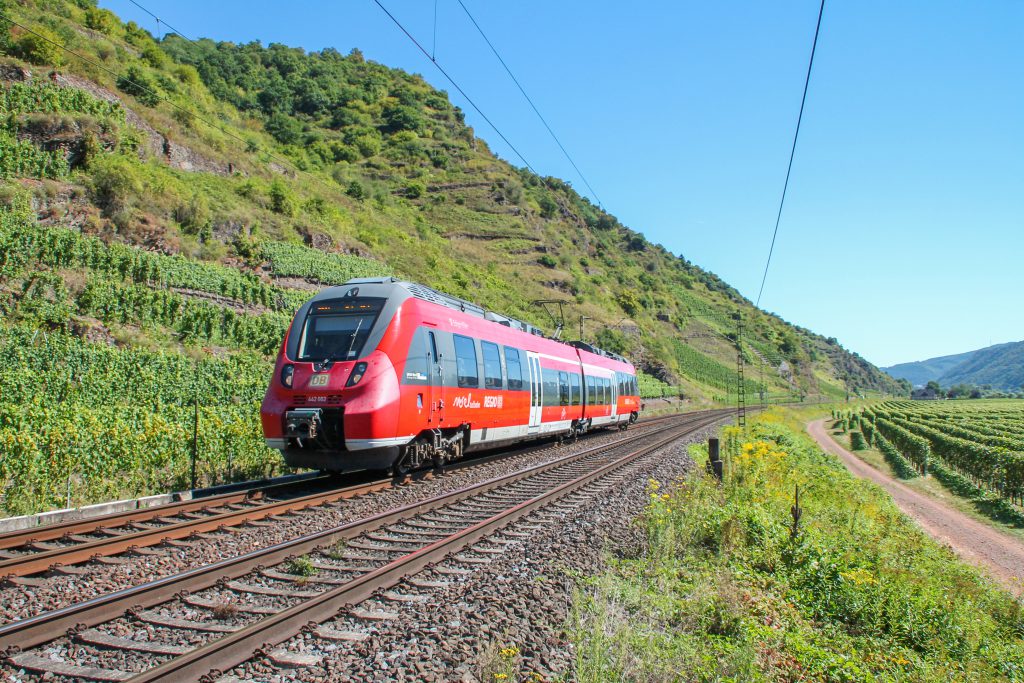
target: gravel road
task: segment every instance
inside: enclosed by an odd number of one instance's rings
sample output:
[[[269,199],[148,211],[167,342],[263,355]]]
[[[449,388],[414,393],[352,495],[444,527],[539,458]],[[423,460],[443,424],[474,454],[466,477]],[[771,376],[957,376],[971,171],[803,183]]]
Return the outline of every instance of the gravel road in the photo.
[[[901,510],[915,521],[932,537],[949,546],[967,561],[988,571],[990,575],[1016,595],[1024,595],[1024,544],[1009,536],[994,529],[931,497],[916,491],[874,468],[836,443],[828,434],[823,419],[809,423],[807,427],[809,433],[824,450],[837,456],[854,476],[874,482],[887,491]]]

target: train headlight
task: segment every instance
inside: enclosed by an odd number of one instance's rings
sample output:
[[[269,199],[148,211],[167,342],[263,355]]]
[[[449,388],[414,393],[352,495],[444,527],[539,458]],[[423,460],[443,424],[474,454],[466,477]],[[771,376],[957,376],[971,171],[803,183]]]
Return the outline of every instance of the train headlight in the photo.
[[[359,383],[363,377],[367,369],[367,363],[361,362],[355,365],[349,378],[346,383],[346,387],[352,387]]]
[[[281,368],[280,378],[282,385],[287,388],[291,389],[293,385],[294,371],[294,365],[290,364],[286,364]]]

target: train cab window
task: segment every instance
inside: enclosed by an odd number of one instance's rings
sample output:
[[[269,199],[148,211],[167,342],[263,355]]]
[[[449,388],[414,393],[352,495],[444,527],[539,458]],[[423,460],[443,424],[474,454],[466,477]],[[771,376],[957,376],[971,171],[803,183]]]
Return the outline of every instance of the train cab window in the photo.
[[[306,319],[301,335],[297,360],[306,362],[327,360],[342,361],[359,358],[368,337],[378,316],[377,312],[358,313],[345,311],[336,313],[332,311],[325,313],[312,313]]]
[[[516,348],[504,347],[506,366],[508,389],[515,391],[522,390],[524,386],[520,357],[520,353]]]
[[[560,405],[559,380],[559,374],[557,370],[542,369],[543,389],[543,406],[556,406]]]
[[[484,368],[484,385],[486,389],[495,389],[499,390],[503,388],[503,383],[500,353],[497,345],[490,342],[482,341],[481,346]]]
[[[569,376],[570,384],[571,399],[570,404],[573,406],[579,406],[581,403],[581,395],[580,374],[574,373]]]
[[[632,395],[639,395],[638,381],[635,376],[631,378],[632,386]]]
[[[568,373],[564,372],[559,372],[559,401],[561,406],[568,406],[570,403],[570,390]]]
[[[470,387],[479,387],[479,375],[475,342],[470,338],[459,335],[453,335],[456,357],[458,386],[463,388]]]

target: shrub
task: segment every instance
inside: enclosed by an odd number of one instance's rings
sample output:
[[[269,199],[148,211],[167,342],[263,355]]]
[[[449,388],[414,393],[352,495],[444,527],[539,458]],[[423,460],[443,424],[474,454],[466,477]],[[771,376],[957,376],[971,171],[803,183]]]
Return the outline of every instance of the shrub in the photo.
[[[45,27],[38,26],[33,28],[34,33],[26,33],[18,41],[16,50],[19,55],[31,63],[42,65],[61,66],[64,61],[64,54],[59,46],[59,40],[57,35]]]
[[[859,431],[850,431],[850,441],[852,450],[865,450],[867,446],[863,434]]]
[[[279,179],[275,179],[272,183],[269,190],[269,196],[271,203],[271,209],[275,212],[290,217],[295,215],[297,208],[297,204],[294,195],[288,187]]]
[[[145,70],[136,65],[131,65],[117,80],[117,87],[126,93],[136,97],[139,101],[148,106],[156,106],[161,100],[157,85]]]
[[[405,194],[407,198],[413,199],[417,199],[423,196],[426,192],[426,188],[424,184],[419,182],[412,182],[405,186]]]
[[[538,201],[539,207],[540,205],[541,216],[545,218],[550,218],[554,217],[558,209],[558,204],[547,193],[541,195]]]
[[[538,263],[548,268],[555,268],[557,264],[556,260],[548,254],[544,254],[538,259]]]
[[[116,28],[120,23],[115,15],[108,10],[94,8],[86,10],[85,17],[85,23],[87,27],[109,35],[113,33]]]
[[[142,192],[143,186],[136,167],[132,162],[122,157],[112,156],[99,158],[92,163],[92,191],[95,203],[102,209],[105,215],[110,216],[127,209],[133,205],[136,196]]]
[[[167,66],[170,61],[166,54],[156,44],[149,44],[144,49],[142,53],[142,59],[153,68],[161,69]]]
[[[346,192],[347,195],[357,200],[362,200],[367,197],[367,193],[364,187],[356,180],[352,180],[348,185]]]

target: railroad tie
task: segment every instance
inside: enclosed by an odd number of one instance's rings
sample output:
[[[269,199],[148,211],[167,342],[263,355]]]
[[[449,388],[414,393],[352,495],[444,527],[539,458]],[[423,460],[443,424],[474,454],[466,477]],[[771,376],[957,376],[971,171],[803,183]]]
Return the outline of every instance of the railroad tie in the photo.
[[[9,657],[9,662],[18,667],[47,674],[72,678],[82,678],[100,681],[128,681],[136,674],[126,671],[89,666],[83,666],[36,656],[31,654],[23,653]]]
[[[139,610],[133,614],[138,620],[155,625],[178,629],[186,629],[214,633],[230,633],[238,630],[242,627],[236,625],[229,625],[210,622],[202,622],[163,615],[151,610]]]
[[[369,638],[370,634],[363,632],[359,632],[347,630],[340,630],[324,626],[315,629],[313,633],[316,637],[332,641],[340,641],[357,642],[365,640]]]
[[[76,634],[75,639],[82,643],[121,650],[128,650],[165,655],[180,655],[190,651],[190,647],[152,641],[140,641],[111,635],[95,629],[89,629]]]

